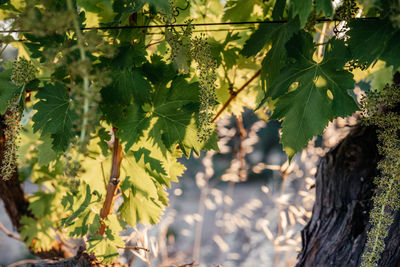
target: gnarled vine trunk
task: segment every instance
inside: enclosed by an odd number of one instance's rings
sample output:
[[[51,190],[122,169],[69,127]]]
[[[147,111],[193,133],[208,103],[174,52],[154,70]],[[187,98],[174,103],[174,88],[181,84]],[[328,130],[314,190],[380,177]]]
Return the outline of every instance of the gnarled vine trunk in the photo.
[[[24,194],[20,181],[19,181],[17,169],[16,168],[12,176],[9,180],[3,180],[0,174],[0,197],[4,204],[5,209],[15,229],[18,231],[22,225],[21,225],[20,221],[23,216],[33,216],[28,209],[29,204]],[[63,258],[72,256],[71,252],[65,248],[63,244],[57,241],[54,246],[51,250],[41,252],[33,253],[38,256],[42,258],[48,259],[53,258]],[[5,148],[5,137],[4,133],[7,126],[4,120],[4,116],[0,116],[0,165],[2,165]]]
[[[373,180],[377,173],[376,167],[379,157],[376,146],[377,138],[374,128],[357,126],[333,149],[324,156],[320,162],[316,178],[316,201],[314,205],[312,218],[302,232],[303,247],[298,257],[297,267],[330,266],[343,266],[355,267],[360,265],[363,251],[366,241],[366,234],[370,226],[369,221],[369,213],[372,207],[372,198],[375,188]],[[379,264],[380,267],[397,267],[400,257],[400,212],[397,212],[386,242],[386,247]]]

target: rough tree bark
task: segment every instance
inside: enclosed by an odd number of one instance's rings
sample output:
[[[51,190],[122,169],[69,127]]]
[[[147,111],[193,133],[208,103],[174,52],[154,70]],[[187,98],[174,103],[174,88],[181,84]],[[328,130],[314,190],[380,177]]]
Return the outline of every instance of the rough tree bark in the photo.
[[[376,146],[377,138],[374,128],[357,126],[350,133],[347,137],[321,159],[316,177],[316,201],[314,205],[312,218],[302,232],[303,249],[298,256],[297,267],[330,266],[344,266],[355,267],[359,266],[366,239],[366,234],[369,228],[369,212],[372,207],[371,198],[376,187],[373,182],[373,178],[377,175],[376,167],[379,157]],[[400,212],[397,212],[386,242],[387,246],[379,264],[380,267],[397,267],[400,257]]]

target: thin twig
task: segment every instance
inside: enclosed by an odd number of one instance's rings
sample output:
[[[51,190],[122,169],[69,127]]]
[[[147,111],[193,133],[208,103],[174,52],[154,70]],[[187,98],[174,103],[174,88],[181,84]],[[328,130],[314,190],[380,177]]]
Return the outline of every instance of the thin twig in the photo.
[[[229,105],[231,102],[231,101],[235,99],[237,95],[241,92],[256,78],[261,74],[261,69],[260,69],[239,89],[237,91],[233,91],[231,94],[230,98],[227,101],[215,116],[212,121],[213,122],[215,122],[218,117],[222,114]]]
[[[3,48],[2,48],[0,52],[0,56],[1,56],[9,44],[7,43],[6,43]]]
[[[241,181],[245,181],[247,177],[245,169],[246,164],[245,157],[245,150],[243,145],[243,141],[247,135],[247,131],[244,127],[242,116],[242,113],[240,116],[236,117],[237,122],[237,126],[240,140],[239,141],[238,157],[240,164],[240,166],[238,172],[239,180]]]
[[[119,247],[118,245],[118,248],[122,249],[133,250],[137,251],[144,250],[144,251],[149,253],[150,251],[150,249],[148,248],[136,246],[131,246]]]
[[[67,247],[71,249],[77,249],[77,247],[73,245],[64,239],[64,238],[61,233],[57,231],[56,233],[58,237],[59,238],[61,243]]]
[[[0,222],[0,230],[4,232],[8,237],[18,240],[20,240],[20,237],[11,232]]]

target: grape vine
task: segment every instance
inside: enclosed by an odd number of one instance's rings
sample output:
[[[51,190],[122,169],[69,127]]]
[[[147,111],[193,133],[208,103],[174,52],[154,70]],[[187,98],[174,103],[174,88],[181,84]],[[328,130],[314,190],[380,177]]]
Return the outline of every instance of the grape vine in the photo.
[[[393,74],[400,68],[399,7],[392,0],[372,1],[343,0],[337,8],[330,0],[263,1],[259,0],[195,1],[140,0],[80,1],[66,0],[52,1],[0,0],[0,15],[8,28],[4,30],[2,54],[10,44],[18,49],[18,59],[13,63],[3,62],[0,77],[0,114],[5,122],[2,159],[0,173],[3,180],[17,179],[18,184],[27,179],[38,185],[38,191],[29,196],[29,213],[21,217],[21,237],[33,253],[51,250],[57,233],[86,240],[86,250],[105,263],[113,262],[119,256],[119,249],[128,247],[120,233],[138,223],[153,224],[159,222],[168,203],[168,188],[179,179],[185,169],[179,158],[218,148],[214,123],[224,114],[233,114],[240,117],[244,109],[258,109],[257,114],[266,119],[282,121],[281,143],[290,160],[299,152],[335,118],[349,116],[360,109],[352,92],[357,81],[378,82],[380,68]],[[364,266],[371,266],[379,261],[388,227],[393,223],[392,215],[399,205],[397,157],[399,119],[393,109],[398,104],[397,86],[387,86],[380,92],[370,93],[364,101],[364,123],[379,127],[379,150],[383,158],[378,167],[382,174],[377,180],[378,190],[371,213],[371,228],[364,256]],[[24,148],[29,147],[26,158],[18,159],[19,135],[24,136]],[[335,38],[338,22],[346,33],[346,38]],[[17,165],[25,172],[18,181]]]

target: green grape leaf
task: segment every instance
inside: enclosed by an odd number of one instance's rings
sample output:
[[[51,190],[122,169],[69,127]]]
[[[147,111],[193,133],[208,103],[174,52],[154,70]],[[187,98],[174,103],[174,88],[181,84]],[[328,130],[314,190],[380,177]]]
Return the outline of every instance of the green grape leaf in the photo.
[[[387,45],[380,58],[385,61],[387,66],[393,66],[393,70],[396,71],[400,66],[400,31],[398,30],[393,30],[393,36],[387,43]]]
[[[146,80],[144,75],[138,70],[130,70],[126,68],[126,69],[116,72],[114,72],[112,76],[113,82],[106,87],[102,88],[101,93],[104,100],[103,103],[112,104],[120,104],[129,105],[132,101],[134,96],[135,101],[142,103],[149,99],[149,94],[152,88],[149,82]]]
[[[272,15],[273,20],[279,20],[283,19],[283,15],[286,4],[286,0],[276,0],[273,10]]]
[[[68,210],[72,210],[74,212],[70,216],[61,220],[61,224],[69,230],[70,236],[74,236],[81,237],[85,235],[89,232],[92,234],[96,233],[100,226],[100,218],[99,216],[101,204],[102,204],[100,195],[98,195],[96,191],[92,193],[89,185],[81,185],[81,190],[83,190],[79,192],[84,192],[84,196],[82,195],[75,197],[70,193],[63,197],[62,202],[63,206]],[[98,198],[92,199],[94,194]]]
[[[283,24],[263,24],[246,42],[242,54],[246,56],[250,56],[254,55],[267,44],[271,43],[271,47],[262,62],[261,77],[263,87],[264,91],[268,85],[272,84],[273,80],[278,76],[283,63],[287,57],[286,54],[285,44],[289,41],[293,34],[299,30],[299,23],[298,19],[295,19]]]
[[[118,218],[118,217],[120,217],[115,214],[110,214],[103,220],[106,227],[110,232],[106,233],[107,237],[111,238],[114,242],[120,244],[120,246],[121,246],[125,245],[120,235],[120,232],[126,229],[126,223]]]
[[[20,230],[20,234],[21,240],[24,240],[26,247],[36,252],[45,251],[49,250],[53,247],[56,233],[53,231],[54,223],[50,218],[46,217],[35,219],[24,215],[21,219],[22,228],[21,226]]]
[[[49,163],[57,158],[57,154],[52,148],[51,140],[50,136],[47,135],[41,138],[42,143],[37,146],[38,167],[39,166],[45,166],[49,164]]]
[[[111,140],[111,136],[109,132],[104,128],[100,128],[97,134],[100,140],[97,144],[98,144],[101,149],[104,156],[107,157],[109,154],[109,150],[110,150],[109,146],[107,142],[108,142]]]
[[[146,197],[141,190],[136,188],[132,187],[124,197],[124,203],[120,206],[119,211],[122,219],[124,219],[129,225],[134,226],[139,222],[146,224],[154,224],[158,222],[163,211],[162,205],[152,198]]]
[[[89,254],[94,254],[98,260],[102,260],[101,261],[106,264],[109,263],[113,263],[115,260],[119,255],[118,250],[118,245],[119,247],[123,247],[126,245],[122,242],[123,243],[117,242],[115,242],[112,237],[111,238],[109,233],[105,239],[103,236],[97,235],[92,236],[88,241],[88,246],[87,250]]]
[[[365,64],[369,65],[379,58],[385,50],[386,45],[388,41],[392,35],[393,29],[389,20],[375,20],[371,21],[367,20],[354,19],[348,23],[350,30],[346,33],[349,37],[348,44],[352,55],[354,59],[358,59],[360,64]]]
[[[342,69],[348,58],[348,52],[343,41],[335,39],[328,43],[323,61],[318,63],[313,60],[313,43],[311,35],[301,32],[301,34],[297,34],[288,42],[286,46],[289,55],[295,62],[284,68],[279,76],[271,86],[264,101],[269,97],[273,99],[278,99],[271,119],[284,119],[281,141],[287,154],[291,157],[304,148],[312,137],[321,133],[330,120],[336,117],[344,117],[351,114],[357,110],[357,106],[352,97],[348,94],[348,90],[352,90],[354,87],[353,75]],[[293,85],[298,86],[293,89]]]
[[[35,96],[42,101],[40,101],[34,105],[34,109],[38,111],[36,113],[32,119],[34,123],[33,126],[34,132],[41,130],[41,137],[50,134],[53,139],[53,148],[56,152],[63,151],[68,147],[70,139],[74,136],[72,129],[72,121],[75,119],[76,115],[71,109],[71,102],[68,96],[67,89],[60,83],[56,82],[55,84],[46,83]]]
[[[0,115],[4,114],[8,106],[10,100],[12,100],[17,94],[21,92],[21,87],[16,85],[15,84],[11,82],[10,78],[12,70],[5,70],[0,73]]]
[[[143,131],[147,129],[150,125],[151,119],[147,115],[147,113],[142,110],[142,108],[135,103],[133,103],[126,109],[126,113],[124,118],[118,120],[115,124],[118,129],[118,135],[122,140],[127,141],[125,148],[127,152],[131,146],[143,135]]]
[[[317,0],[316,3],[316,11],[318,12],[322,12],[326,15],[324,16],[331,17],[333,14],[333,5],[332,0]]]
[[[299,31],[299,23],[297,19],[292,20],[285,24],[280,26],[274,33],[272,37],[272,47],[267,53],[265,57],[262,62],[261,75],[262,85],[264,92],[268,85],[272,84],[273,82],[280,73],[280,70],[284,63],[286,63],[287,55],[285,45],[291,38],[295,32]]]
[[[168,177],[161,177],[155,178],[160,184],[164,184],[170,187],[170,182],[178,182],[178,178],[183,174],[185,170],[185,166],[178,162],[177,159],[182,156],[182,153],[177,150],[173,153],[169,152],[165,146],[160,142],[156,142],[145,137],[144,137],[132,147],[132,150],[138,152],[133,152],[137,163],[143,156],[144,162],[147,166],[148,173],[153,177],[159,175],[163,176],[165,175]],[[158,162],[161,162],[161,166],[159,166]],[[165,184],[162,180],[166,180]],[[145,135],[147,136],[147,132]]]
[[[185,76],[178,76],[173,81],[169,87],[161,87],[156,93],[152,102],[139,106],[135,103],[131,104],[127,109],[126,116],[117,122],[116,125],[119,130],[117,134],[123,140],[127,142],[125,149],[127,151],[142,136],[144,131],[150,127],[152,131],[150,135],[158,141],[161,141],[165,147],[171,151],[175,149],[178,144],[187,157],[192,149],[197,153],[205,145],[198,141],[197,132],[196,112],[198,111],[198,83],[189,83],[185,80]]]
[[[311,12],[313,4],[313,1],[311,0],[292,0],[291,3],[291,8],[293,17],[294,19],[296,15],[298,15],[300,20],[300,25],[303,26],[305,25]]]
[[[143,66],[143,71],[147,77],[150,82],[154,85],[159,86],[167,84],[169,81],[173,80],[177,73],[176,69],[174,68],[172,64],[166,64],[162,59],[162,57],[154,53],[151,57],[151,64],[150,62],[146,62]]]
[[[141,0],[142,2],[146,2],[152,6],[156,7],[159,10],[165,12],[169,12],[170,8],[169,1],[167,0]]]
[[[116,55],[111,61],[111,66],[115,69],[123,69],[128,68],[139,67],[144,63],[147,61],[146,58],[147,53],[144,45],[139,43],[137,44],[131,44],[118,47],[118,51]],[[104,63],[108,63],[108,59],[103,58]]]
[[[34,195],[29,198],[30,203],[29,205],[29,209],[36,218],[41,218],[52,213],[52,202],[55,198],[55,194],[53,193],[47,193],[42,191],[38,191],[33,194]]]
[[[92,13],[99,17],[101,22],[105,22],[112,21],[113,17],[112,1],[106,0],[95,1],[89,0],[77,0],[77,6],[82,7],[87,11]]]
[[[286,25],[284,24],[280,24],[264,23],[266,24],[261,24],[258,29],[254,32],[246,42],[241,53],[243,55],[247,57],[253,56],[257,54],[269,41],[271,41],[272,36],[280,30],[282,26]]]
[[[228,0],[226,4],[226,9],[222,19],[225,21],[248,21],[251,16],[253,12],[254,6],[261,2],[258,0],[245,0],[247,1],[239,0]]]
[[[155,158],[154,158],[150,155],[151,151],[143,147],[138,150],[133,152],[137,164],[141,165],[141,166],[149,175],[153,177],[161,184],[162,184],[166,185],[170,187],[170,179],[167,175],[166,171],[163,166],[161,161]]]

